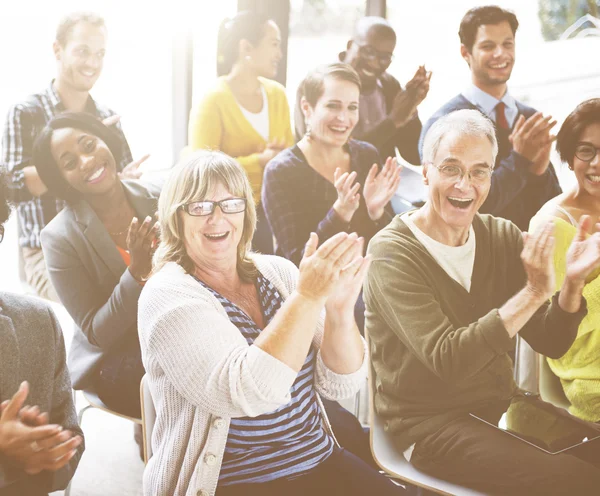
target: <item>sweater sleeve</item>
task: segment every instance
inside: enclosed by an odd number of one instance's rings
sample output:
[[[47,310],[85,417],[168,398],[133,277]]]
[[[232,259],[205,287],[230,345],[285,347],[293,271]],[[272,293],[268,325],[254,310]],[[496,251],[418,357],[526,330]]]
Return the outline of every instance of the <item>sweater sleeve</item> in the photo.
[[[290,401],[290,389],[297,375],[294,370],[254,345],[249,346],[235,325],[211,303],[210,298],[191,287],[180,284],[175,286],[161,278],[161,282],[151,279],[143,290],[139,308],[139,327],[144,365],[148,371],[154,371],[157,365],[179,393],[189,402],[219,416],[237,417],[248,416],[252,417],[272,411]]]
[[[286,258],[299,265],[303,256],[305,245],[312,230],[317,233],[320,244],[339,232],[348,230],[349,224],[345,223],[331,207],[324,218],[312,225],[307,224],[306,219],[315,218],[311,211],[312,205],[302,196],[308,194],[306,189],[309,185],[299,184],[296,166],[288,157],[292,152],[285,150],[285,158],[281,155],[270,162],[265,171],[262,192],[262,201],[269,224],[277,241],[278,247]]]
[[[125,331],[135,332],[136,314],[138,300],[142,286],[134,279],[129,270],[125,270],[108,299],[104,299],[97,291],[98,282],[85,267],[84,263],[65,235],[56,233],[48,226],[42,232],[42,246],[51,281],[62,303],[90,343],[106,350],[123,338]]]
[[[403,343],[435,376],[448,383],[459,383],[472,377],[486,368],[491,361],[512,349],[513,344],[496,309],[492,310],[477,320],[464,327],[455,327],[446,315],[435,294],[443,289],[429,284],[420,267],[418,258],[408,249],[398,245],[397,241],[379,235],[370,243],[368,251],[372,255],[373,261],[364,284],[364,296],[367,313],[374,313]],[[367,333],[370,324],[374,319],[367,319]]]

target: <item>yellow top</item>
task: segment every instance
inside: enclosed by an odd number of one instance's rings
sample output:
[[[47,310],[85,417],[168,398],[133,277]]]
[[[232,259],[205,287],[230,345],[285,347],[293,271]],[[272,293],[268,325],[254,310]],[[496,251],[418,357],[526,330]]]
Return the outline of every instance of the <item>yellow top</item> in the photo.
[[[260,198],[263,175],[263,169],[259,162],[259,155],[265,148],[266,144],[265,140],[248,121],[242,112],[225,78],[221,76],[212,90],[208,92],[191,113],[188,132],[188,142],[190,150],[205,149],[219,150],[237,159],[247,173],[256,198]],[[292,133],[289,107],[284,88],[280,83],[264,78],[259,78],[267,94],[269,122],[269,141],[284,140],[287,147],[292,146],[294,142]]]
[[[571,404],[569,409],[570,413],[582,419],[595,422],[600,421],[600,278],[596,275],[585,285],[583,293],[587,303],[588,311],[587,315],[580,324],[576,340],[564,356],[559,359],[547,359],[551,369],[560,379],[566,396]],[[577,228],[561,218],[553,217],[555,228],[554,232],[555,244],[554,262],[557,291],[562,286],[566,273],[566,255],[571,242],[577,232]],[[531,220],[531,231],[549,216],[539,213]]]

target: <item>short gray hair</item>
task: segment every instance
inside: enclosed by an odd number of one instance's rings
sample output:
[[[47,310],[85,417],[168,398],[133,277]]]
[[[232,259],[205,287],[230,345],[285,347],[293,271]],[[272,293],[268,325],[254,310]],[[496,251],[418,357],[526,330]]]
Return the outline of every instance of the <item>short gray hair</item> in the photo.
[[[423,163],[432,163],[443,137],[450,133],[454,133],[458,135],[465,135],[477,137],[486,137],[492,145],[492,167],[494,166],[498,152],[498,145],[494,125],[490,119],[477,110],[471,109],[462,109],[450,113],[437,120],[430,128],[425,136],[423,144]]]

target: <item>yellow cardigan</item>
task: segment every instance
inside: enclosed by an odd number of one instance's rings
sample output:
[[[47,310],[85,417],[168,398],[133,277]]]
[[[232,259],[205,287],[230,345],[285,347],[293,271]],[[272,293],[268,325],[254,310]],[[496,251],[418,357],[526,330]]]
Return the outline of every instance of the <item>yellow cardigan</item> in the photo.
[[[585,285],[583,294],[587,302],[588,313],[579,326],[577,337],[572,346],[561,359],[547,359],[551,369],[560,379],[566,396],[571,404],[569,410],[571,414],[588,421],[600,422],[600,277],[596,277]],[[566,273],[566,255],[571,242],[577,232],[577,228],[561,218],[554,217],[555,230],[554,231],[555,245],[554,262],[557,291],[562,286]],[[531,231],[544,220],[548,219],[547,215],[539,213],[531,220]]]
[[[208,92],[191,113],[188,132],[188,142],[190,150],[205,149],[220,150],[237,159],[247,172],[256,198],[260,198],[263,175],[263,171],[258,158],[267,144],[264,139],[245,118],[225,78],[221,76],[212,90]],[[267,94],[269,121],[269,141],[284,140],[286,147],[292,146],[294,142],[291,128],[290,111],[284,88],[280,83],[264,78],[259,78]]]

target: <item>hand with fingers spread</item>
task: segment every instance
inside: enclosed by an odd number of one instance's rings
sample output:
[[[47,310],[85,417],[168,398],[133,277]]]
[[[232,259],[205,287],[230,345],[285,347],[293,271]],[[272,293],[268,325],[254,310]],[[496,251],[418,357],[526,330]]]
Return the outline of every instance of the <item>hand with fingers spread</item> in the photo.
[[[142,176],[143,172],[139,168],[141,164],[147,160],[150,156],[148,153],[139,159],[132,162],[125,167],[124,167],[122,171],[118,174],[121,179],[138,179]]]
[[[76,448],[81,444],[82,440],[80,436],[75,436],[69,431],[64,430],[58,425],[45,425],[34,426],[26,425],[19,417],[19,412],[23,410],[23,405],[29,392],[28,384],[24,381],[11,400],[3,404],[2,414],[0,416],[0,453],[29,474],[36,474],[44,470],[55,471],[65,466],[76,453]]]
[[[405,90],[399,91],[394,99],[389,117],[394,123],[396,127],[401,127],[408,123],[416,114],[418,105],[424,100],[429,90],[431,76],[431,72],[426,71],[425,66],[420,66],[411,80],[406,85]]]
[[[153,218],[148,215],[140,226],[137,217],[132,218],[127,237],[127,247],[130,254],[131,261],[128,269],[133,277],[139,282],[144,282],[149,275],[152,267],[152,258],[156,244],[159,226],[158,222],[153,222]]]
[[[549,115],[545,117],[541,112],[537,112],[526,120],[523,115],[519,116],[512,132],[509,138],[515,151],[527,159],[532,162],[531,172],[537,175],[543,174],[546,170],[549,164],[551,146],[556,137],[549,132],[556,125],[556,121]]]
[[[401,167],[398,167],[397,162],[395,158],[388,157],[383,168],[379,171],[378,164],[373,164],[367,176],[363,190],[363,194],[367,208],[369,216],[372,220],[377,221],[382,217],[385,207],[392,198],[396,192],[400,183],[400,175]]]
[[[543,301],[549,299],[555,291],[555,277],[553,264],[554,250],[554,238],[553,234],[554,226],[553,222],[547,222],[538,228],[533,234],[523,232],[523,249],[521,257],[527,277],[526,289],[533,294],[537,296]]]
[[[334,172],[334,184],[338,194],[338,198],[334,203],[333,208],[343,221],[347,223],[351,221],[354,214],[359,207],[360,201],[360,195],[358,192],[360,188],[360,184],[355,182],[357,175],[356,171],[342,173],[339,167]]]
[[[580,218],[577,232],[571,243],[566,256],[566,278],[575,283],[586,283],[590,281],[597,272],[600,267],[600,223],[595,226],[596,231],[592,233],[592,221],[589,215],[585,215]]]
[[[296,291],[308,299],[325,303],[332,293],[336,291],[344,270],[359,255],[358,250],[363,247],[355,233],[349,234],[342,232],[335,235],[326,241],[317,249],[318,243],[318,236],[312,232],[304,250],[304,255],[299,268],[299,278]]]

